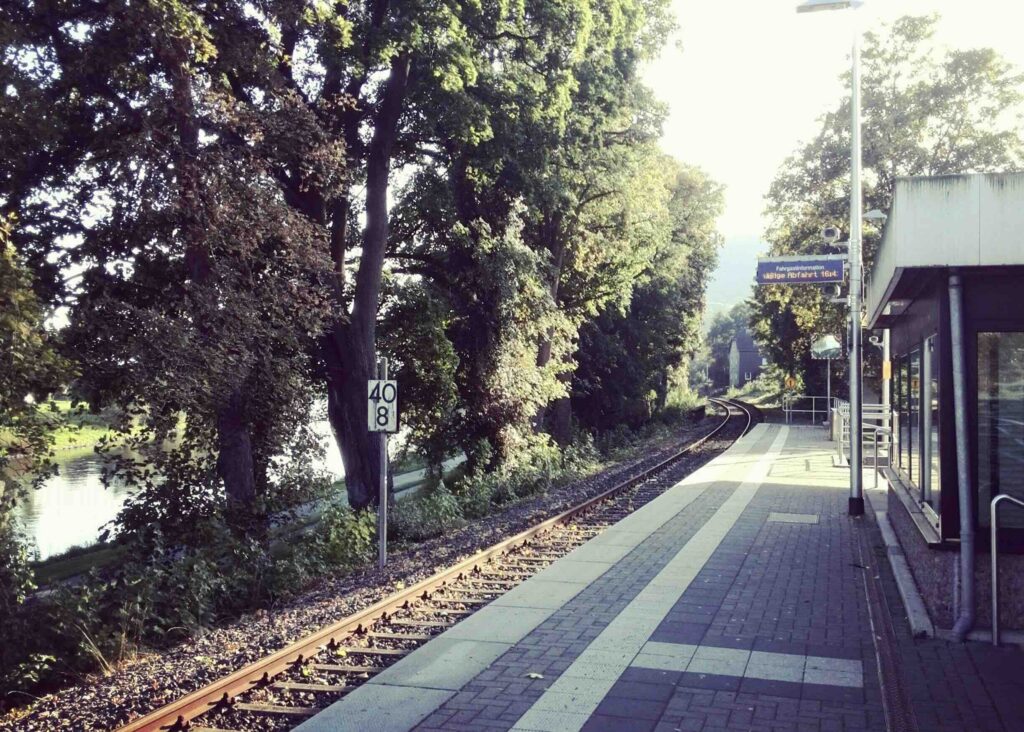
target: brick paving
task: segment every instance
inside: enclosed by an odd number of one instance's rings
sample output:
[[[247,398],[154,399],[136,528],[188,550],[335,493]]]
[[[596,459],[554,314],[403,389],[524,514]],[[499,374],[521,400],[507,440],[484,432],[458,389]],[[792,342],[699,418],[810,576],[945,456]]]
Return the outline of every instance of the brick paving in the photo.
[[[904,613],[896,583],[884,558],[886,551],[879,532],[871,531],[871,543],[875,558],[883,568],[881,578],[888,606],[892,614],[902,681],[908,692],[918,727],[922,732],[1003,732],[1017,732],[1024,729],[1024,651],[1014,646],[995,648],[988,644],[974,642],[961,644],[935,639],[913,638],[909,624]]]
[[[508,645],[500,646],[470,632],[463,635],[490,649],[493,659],[454,683],[421,680],[400,671],[378,686],[400,705],[404,695],[426,710],[402,720],[390,718],[354,728],[430,732],[469,730],[667,732],[722,730],[749,732],[832,732],[887,729],[864,573],[878,571],[893,620],[901,679],[920,731],[1024,730],[1024,655],[1018,650],[911,638],[877,528],[868,520],[846,516],[848,472],[830,468],[827,445],[816,430],[763,425],[745,439],[744,448],[726,454],[731,465],[671,490],[686,496],[672,516],[656,516],[669,502],[647,504],[618,540],[605,537],[606,551],[634,536],[638,543],[611,564],[591,568],[596,577],[565,603],[555,602],[548,611],[496,607],[496,624],[535,612],[544,618],[517,635],[511,626]],[[307,723],[302,729],[346,729],[346,700],[341,701],[331,722]],[[859,550],[861,532],[869,532],[873,556],[864,558]],[[770,464],[763,457],[782,435],[787,442]],[[585,563],[568,564],[560,576],[567,580]],[[653,531],[630,533],[656,517]]]

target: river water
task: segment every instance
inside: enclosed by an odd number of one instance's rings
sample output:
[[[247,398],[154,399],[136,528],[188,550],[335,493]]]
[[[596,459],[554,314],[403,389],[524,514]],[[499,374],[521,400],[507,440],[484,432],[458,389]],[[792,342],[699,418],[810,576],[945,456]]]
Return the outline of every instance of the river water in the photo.
[[[77,449],[72,456],[57,456],[58,474],[48,479],[40,489],[30,491],[28,495],[15,509],[15,513],[30,540],[34,543],[40,559],[44,559],[77,546],[88,546],[96,542],[103,527],[114,518],[130,494],[130,489],[120,483],[104,486],[101,478],[103,458],[91,452],[84,454]],[[327,442],[326,458],[321,466],[337,479],[343,477],[344,473],[339,452],[331,440]],[[315,425],[315,429],[326,441],[330,436],[330,428],[326,421]]]

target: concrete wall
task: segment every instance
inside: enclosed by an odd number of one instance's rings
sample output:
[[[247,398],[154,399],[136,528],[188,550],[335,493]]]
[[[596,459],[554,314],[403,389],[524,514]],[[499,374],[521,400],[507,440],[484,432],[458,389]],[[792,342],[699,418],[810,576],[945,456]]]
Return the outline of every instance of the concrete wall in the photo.
[[[929,546],[904,503],[894,492],[900,489],[889,487],[887,516],[900,543],[932,621],[937,629],[950,630],[955,619],[955,598],[959,568],[959,553],[956,549]],[[1000,621],[1002,630],[1024,630],[1024,555],[1002,553],[1000,557]],[[986,629],[991,628],[990,575],[990,555],[986,552],[977,554],[975,567],[976,597],[975,609],[976,617],[975,628]]]

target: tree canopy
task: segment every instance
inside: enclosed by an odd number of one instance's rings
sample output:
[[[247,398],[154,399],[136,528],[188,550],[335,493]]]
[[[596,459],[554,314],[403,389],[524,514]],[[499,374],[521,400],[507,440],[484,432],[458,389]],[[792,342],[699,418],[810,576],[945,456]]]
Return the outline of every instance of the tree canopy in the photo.
[[[896,177],[1002,171],[1018,168],[1024,160],[1024,141],[1021,103],[1024,98],[1024,75],[991,49],[945,49],[934,38],[938,15],[902,17],[883,29],[865,33],[862,54],[862,129],[864,210],[889,209]],[[772,255],[820,253],[820,232],[826,224],[848,229],[849,196],[850,100],[848,96],[822,118],[820,132],[783,163],[767,195],[768,239]],[[755,335],[773,362],[793,373],[802,373],[815,384],[822,369],[810,369],[810,343],[818,336],[829,332],[843,340],[847,317],[843,306],[829,303],[815,287],[770,286],[756,287],[753,320]],[[877,226],[864,226],[864,265],[869,272],[882,233]]]
[[[693,347],[706,274],[714,263],[721,190],[701,172],[671,162],[656,149],[664,110],[640,81],[640,65],[658,51],[672,25],[666,0],[527,0],[517,3],[365,0],[333,4],[280,0],[258,4],[228,0],[143,4],[78,0],[56,4],[17,0],[0,10],[4,54],[0,130],[12,151],[0,163],[0,205],[20,218],[15,238],[43,306],[67,308],[69,325],[60,336],[63,352],[82,371],[75,388],[94,407],[117,403],[125,413],[124,436],[145,458],[116,466],[121,476],[147,489],[133,507],[160,506],[137,522],[182,519],[181,494],[205,511],[219,503],[245,514],[266,512],[284,456],[294,455],[321,395],[344,463],[349,504],[362,509],[377,501],[380,440],[365,430],[365,381],[374,375],[377,353],[389,354],[403,385],[410,438],[435,467],[453,449],[465,452],[472,464],[492,468],[552,436],[564,445],[571,437],[572,395],[595,388],[574,375],[595,357],[583,332],[604,321],[620,348],[641,337],[632,368],[641,394],[654,390],[663,406],[668,374]]]

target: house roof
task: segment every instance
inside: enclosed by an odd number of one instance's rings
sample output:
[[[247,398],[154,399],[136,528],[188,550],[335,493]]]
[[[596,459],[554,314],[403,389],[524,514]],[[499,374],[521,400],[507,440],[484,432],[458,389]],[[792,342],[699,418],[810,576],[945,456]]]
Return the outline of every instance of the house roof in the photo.
[[[743,352],[749,352],[760,353],[760,350],[747,330],[743,330],[736,333],[734,340],[738,351]]]

